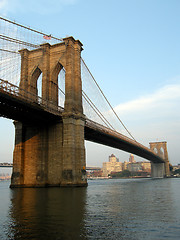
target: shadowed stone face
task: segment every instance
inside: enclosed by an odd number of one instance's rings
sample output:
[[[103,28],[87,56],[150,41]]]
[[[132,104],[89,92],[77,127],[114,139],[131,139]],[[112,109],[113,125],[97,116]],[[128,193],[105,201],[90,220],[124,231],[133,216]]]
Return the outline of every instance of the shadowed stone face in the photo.
[[[86,165],[85,160],[84,133],[84,119],[82,103],[81,61],[80,63],[82,46],[80,41],[76,40],[72,37],[64,38],[64,42],[54,45],[44,44],[38,49],[30,51],[26,49],[20,51],[21,57],[21,80],[20,84],[23,94],[27,93],[22,90],[35,94],[27,97],[33,97],[33,101],[37,101],[37,80],[42,73],[42,99],[49,101],[58,107],[58,75],[63,67],[66,71],[65,80],[65,102],[64,111],[61,118],[57,121],[49,122],[45,124],[28,124],[17,122],[15,124],[16,135],[13,162],[13,171],[11,187],[28,187],[51,186],[86,186],[87,182],[84,171]]]

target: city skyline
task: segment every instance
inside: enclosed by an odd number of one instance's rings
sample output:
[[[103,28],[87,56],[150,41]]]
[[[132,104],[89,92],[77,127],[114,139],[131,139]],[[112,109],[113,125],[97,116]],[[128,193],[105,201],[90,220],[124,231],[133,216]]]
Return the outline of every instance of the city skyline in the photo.
[[[131,172],[136,172],[135,175],[137,175],[137,172],[146,172],[146,174],[142,176],[149,175],[151,172],[151,163],[148,161],[144,161],[136,162],[136,161],[133,154],[130,154],[129,159],[129,161],[126,161],[122,162],[113,154],[112,153],[109,157],[109,161],[107,162],[103,162],[102,171],[102,177],[108,177],[110,174],[115,173],[119,173],[124,171],[127,170]]]
[[[84,45],[82,55],[95,78],[118,114],[136,140],[148,147],[149,142],[158,141],[167,141],[169,157],[170,163],[174,165],[180,162],[178,158],[179,153],[180,131],[180,114],[178,110],[180,102],[180,79],[179,62],[180,51],[179,46],[180,34],[178,30],[180,21],[179,11],[180,1],[143,1],[139,0],[135,1],[114,1],[113,4],[109,1],[99,1],[83,2],[82,0],[54,1],[34,1],[26,2],[19,0],[4,0],[0,2],[0,14],[5,17],[23,24],[30,26],[61,38],[71,35],[80,40]],[[105,158],[113,152],[120,160],[124,161],[128,159],[129,153],[92,143],[86,142],[87,166],[93,165],[101,166]],[[12,162],[12,154],[14,142],[14,129],[12,121],[0,118],[0,129],[1,133],[0,142],[1,145],[0,154],[4,162],[8,161]],[[88,15],[86,9],[90,9]],[[70,14],[71,18],[67,18]]]

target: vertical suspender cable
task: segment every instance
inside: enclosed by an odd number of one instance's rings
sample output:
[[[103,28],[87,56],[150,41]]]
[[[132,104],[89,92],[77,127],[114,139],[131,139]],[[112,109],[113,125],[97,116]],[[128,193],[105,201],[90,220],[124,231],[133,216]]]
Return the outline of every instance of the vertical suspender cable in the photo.
[[[96,85],[105,99],[115,115],[125,129],[128,133],[133,139],[133,140],[137,141],[135,139],[125,126],[117,114],[114,110],[110,103],[105,96],[103,92],[96,81],[89,69],[83,59],[81,58],[82,61],[85,66],[90,74]]]

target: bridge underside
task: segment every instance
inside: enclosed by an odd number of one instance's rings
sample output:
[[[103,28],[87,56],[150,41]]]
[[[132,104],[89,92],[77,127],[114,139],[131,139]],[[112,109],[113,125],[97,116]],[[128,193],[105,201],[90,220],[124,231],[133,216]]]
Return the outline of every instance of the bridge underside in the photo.
[[[48,112],[46,108],[42,107],[41,105],[36,102],[31,102],[19,99],[11,95],[6,93],[0,92],[0,116],[3,117],[15,120],[26,123],[34,123],[38,125],[38,123],[45,125],[49,123],[54,123],[58,122],[62,120],[62,113],[56,110],[55,112]],[[85,125],[85,130],[84,132],[85,136],[85,140],[88,140],[97,143],[115,148],[131,153],[149,160],[154,163],[165,163],[162,159],[151,152],[146,150],[142,149],[142,147],[137,144],[128,141],[112,135],[108,133],[102,131],[102,129],[95,129]]]
[[[164,163],[164,161],[162,159],[151,152],[146,150],[142,149],[142,147],[135,144],[127,141],[106,133],[100,130],[98,132],[97,128],[95,131],[93,128],[86,127],[85,125],[85,140],[86,140],[101,144],[115,148],[131,153],[149,160],[154,163]]]
[[[15,145],[13,159],[13,172],[11,182],[11,187],[72,186],[87,186],[84,139],[105,145],[120,149],[137,155],[147,159],[155,163],[163,163],[165,162],[149,149],[132,140],[127,138],[123,135],[99,125],[88,119],[83,115],[82,92],[81,65],[81,59],[82,43],[72,37],[66,37],[62,42],[52,45],[48,43],[41,44],[39,48],[31,50],[27,48],[21,49],[19,52],[21,56],[21,70],[20,83],[18,87],[0,78],[0,116],[15,120]],[[58,75],[63,68],[65,71],[65,94],[64,109],[58,107],[59,97],[58,93],[59,91]],[[38,95],[38,79],[42,73],[41,93],[42,99]]]
[[[52,110],[51,106],[43,106],[36,101],[31,101],[17,97],[11,94],[8,94],[0,90],[0,116],[21,122],[23,125],[16,124],[16,145],[14,155],[13,186],[43,186],[52,185],[56,186],[62,184],[62,180],[56,177],[60,171],[66,182],[70,181],[73,175],[75,179],[80,179],[79,177],[80,173],[73,174],[70,170],[63,170],[63,151],[57,152],[56,150],[63,148],[63,141],[62,143],[64,129],[65,125],[61,123],[64,121],[62,120],[63,110],[59,111],[58,108]],[[108,132],[103,130],[103,126],[98,125],[94,127],[93,122],[85,120],[85,126],[80,123],[73,123],[76,120],[72,118],[70,125],[73,124],[73,126],[77,125],[76,130],[76,134],[79,134],[79,128],[83,128],[80,132],[84,133],[83,139],[122,150],[131,153],[149,160],[153,163],[153,177],[163,177],[164,161],[147,148],[137,143],[132,140],[130,141],[122,136],[116,136],[110,131]],[[31,183],[31,180],[24,180],[23,174],[26,169],[31,169],[31,176],[33,173],[35,179],[34,183],[28,184],[24,184],[23,182]],[[54,179],[50,180],[51,184],[47,184],[47,179],[49,179],[52,174]],[[27,160],[21,160],[25,158],[23,152],[26,148]],[[74,135],[74,142],[79,141],[79,138]],[[76,151],[79,155],[79,146]],[[31,155],[37,152],[36,156]],[[27,167],[24,166],[28,163]],[[48,154],[46,153],[48,148]],[[83,148],[81,152],[84,152]],[[47,155],[49,159],[47,161]],[[21,171],[19,168],[21,165]],[[53,166],[59,166],[58,168]]]
[[[0,116],[22,122],[30,124],[34,123],[38,125],[38,123],[42,125],[43,124],[45,125],[49,123],[54,123],[58,122],[62,120],[62,112],[57,111],[53,112],[49,112],[47,109],[36,102],[30,102],[23,99],[22,100],[16,97],[6,93],[0,92]],[[154,163],[165,163],[162,159],[151,152],[146,150],[142,149],[142,147],[137,144],[128,141],[112,135],[108,133],[102,131],[102,129],[95,129],[85,125],[85,130],[84,132],[85,136],[85,140],[87,140],[104,145],[119,149],[136,155],[144,158]]]
[[[60,116],[59,115],[57,110],[56,114],[47,111],[47,108],[43,108],[41,105],[36,102],[31,102],[24,100],[26,99],[21,99],[16,97],[11,94],[0,92],[0,117],[3,117],[26,123],[34,123],[38,124],[38,121],[40,124],[44,123],[53,122],[59,120]]]

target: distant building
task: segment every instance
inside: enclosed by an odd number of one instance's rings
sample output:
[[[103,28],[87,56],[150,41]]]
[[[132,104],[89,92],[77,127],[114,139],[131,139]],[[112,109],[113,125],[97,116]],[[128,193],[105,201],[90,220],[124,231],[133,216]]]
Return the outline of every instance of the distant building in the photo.
[[[180,164],[172,166],[173,167],[173,171],[180,169]]]
[[[142,170],[142,166],[140,162],[132,162],[127,165],[127,170],[129,170],[131,172],[137,172]]]
[[[127,169],[132,172],[141,172],[139,171],[143,172],[146,172],[150,174],[151,172],[151,163],[149,162],[143,161],[145,162],[136,162],[134,161],[133,163],[129,163],[127,166]]]
[[[129,163],[126,161],[124,161],[123,166],[122,164],[123,170],[127,170],[127,167]]]
[[[142,162],[136,162],[132,153],[129,158],[129,162],[125,161],[123,162],[125,163],[119,162],[119,159],[113,154],[112,153],[110,157],[109,155],[109,162],[103,162],[102,175],[104,177],[106,177],[113,172],[113,173],[118,172],[120,172],[124,170],[128,170],[131,172],[145,172],[149,174],[151,173],[151,163],[146,161]]]
[[[100,177],[102,177],[102,170],[95,170],[91,171],[87,171],[86,174],[87,172],[87,178]]]
[[[11,179],[11,175],[7,174],[9,173],[6,174],[2,173],[4,174],[0,174],[0,181],[4,180],[8,180]]]
[[[115,157],[114,153],[113,155],[112,153],[110,157],[109,155],[109,162],[103,162],[103,166],[102,171],[103,171],[102,175],[105,177],[106,177],[110,174],[112,173],[110,172],[119,172],[123,170],[122,167],[123,163],[122,165],[122,162],[119,162],[119,159]]]
[[[135,163],[134,156],[133,154],[130,154],[129,161],[129,163]]]
[[[116,163],[114,162],[119,162],[119,159],[115,157],[114,153],[113,155],[112,153],[110,157],[109,155],[109,162]]]
[[[151,162],[143,161],[145,162],[141,162],[142,168],[142,170],[146,172],[151,173]]]

